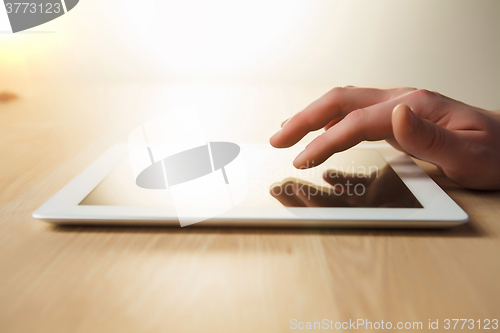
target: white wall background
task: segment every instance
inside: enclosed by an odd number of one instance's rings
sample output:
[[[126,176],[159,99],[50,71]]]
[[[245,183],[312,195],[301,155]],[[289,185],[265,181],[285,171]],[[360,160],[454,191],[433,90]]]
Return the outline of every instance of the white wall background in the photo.
[[[70,84],[133,83],[245,83],[291,85],[317,85],[412,86],[431,89],[475,105],[492,109],[500,109],[500,0],[391,0],[337,1],[333,0],[241,1],[143,0],[139,1],[121,0],[80,0],[78,6],[61,18],[23,33],[16,34],[0,33],[0,90],[57,83]]]

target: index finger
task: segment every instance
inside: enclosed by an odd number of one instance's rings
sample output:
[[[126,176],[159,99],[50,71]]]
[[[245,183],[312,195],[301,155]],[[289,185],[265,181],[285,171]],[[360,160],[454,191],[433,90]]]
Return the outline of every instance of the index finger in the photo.
[[[351,111],[377,104],[402,95],[414,89],[410,88],[383,89],[348,87],[342,88],[334,88],[322,96],[307,107],[302,111],[296,114],[284,123],[282,129],[273,136],[270,140],[271,145],[277,148],[284,148],[289,147],[301,140],[307,133],[320,129],[328,124],[332,119],[345,117]]]

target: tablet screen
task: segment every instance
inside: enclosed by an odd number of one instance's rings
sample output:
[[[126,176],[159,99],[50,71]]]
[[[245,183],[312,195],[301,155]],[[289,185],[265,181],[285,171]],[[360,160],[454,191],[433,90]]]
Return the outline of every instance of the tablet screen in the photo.
[[[376,149],[353,149],[334,155],[320,166],[305,170],[297,170],[291,165],[295,152],[286,150],[266,149],[242,149],[248,183],[248,196],[237,206],[254,208],[275,207],[342,207],[424,208],[397,174]],[[140,188],[136,185],[128,159],[125,159],[92,190],[79,204],[84,205],[129,206],[141,207],[164,206],[174,206],[167,190],[153,190]]]

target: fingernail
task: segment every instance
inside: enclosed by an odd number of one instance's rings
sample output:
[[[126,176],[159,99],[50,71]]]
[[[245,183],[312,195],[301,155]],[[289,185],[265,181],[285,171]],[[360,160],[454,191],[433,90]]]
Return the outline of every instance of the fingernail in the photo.
[[[307,161],[306,150],[304,150],[294,159],[293,164],[295,168],[305,168],[305,162]]]
[[[287,119],[281,123],[281,127],[282,127],[288,122],[290,118]]]
[[[417,131],[418,127],[418,121],[417,117],[412,111],[410,107],[409,108],[408,106],[406,111],[408,116],[409,134],[413,134]]]
[[[281,129],[275,133],[270,139],[272,140],[279,136],[281,134],[282,130]]]

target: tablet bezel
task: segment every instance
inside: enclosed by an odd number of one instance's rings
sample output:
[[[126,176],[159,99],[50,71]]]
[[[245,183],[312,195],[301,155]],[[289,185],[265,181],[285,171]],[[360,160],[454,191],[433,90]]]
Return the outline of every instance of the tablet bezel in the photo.
[[[449,227],[469,222],[469,217],[430,177],[406,155],[396,150],[387,144],[361,144],[351,149],[377,149],[419,201],[424,208],[289,208],[285,209],[269,208],[242,208],[236,207],[216,217],[194,224],[198,226],[236,226],[285,227],[417,227]],[[121,144],[112,147],[33,213],[34,218],[57,224],[144,225],[166,225],[179,226],[174,207],[91,206],[78,204],[128,155],[127,144]]]

